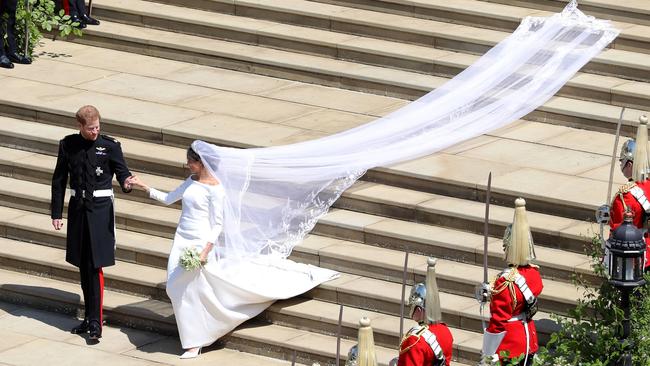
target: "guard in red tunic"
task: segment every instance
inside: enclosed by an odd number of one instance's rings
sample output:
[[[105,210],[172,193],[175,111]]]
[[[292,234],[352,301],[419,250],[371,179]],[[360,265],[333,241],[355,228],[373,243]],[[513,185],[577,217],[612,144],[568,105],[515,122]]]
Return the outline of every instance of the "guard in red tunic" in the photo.
[[[533,241],[527,220],[524,199],[518,198],[515,202],[515,212],[513,224],[508,227],[504,236],[504,245],[505,255],[508,267],[497,276],[491,289],[490,309],[491,315],[489,324],[484,334],[482,351],[483,355],[482,364],[507,364],[512,359],[522,358],[518,365],[533,365],[533,355],[538,351],[538,343],[537,334],[533,318],[537,310],[537,298],[542,291],[543,285],[538,266],[533,265],[531,261],[535,258]]]
[[[636,140],[627,140],[622,147],[620,160],[622,173],[631,181],[620,187],[613,199],[610,212],[610,233],[624,222],[624,213],[629,210],[633,215],[633,222],[636,227],[640,229],[647,228],[647,222],[650,217],[650,202],[647,197],[650,197],[650,183],[648,180],[650,169],[650,162],[648,158],[648,151],[647,144],[637,144],[636,141],[648,141],[647,117],[642,115],[639,119],[640,123],[637,132]],[[650,250],[646,251],[646,271],[650,263]],[[650,240],[647,231],[645,235],[646,245],[650,247]]]
[[[409,299],[410,311],[410,317],[419,324],[410,329],[401,342],[398,366],[449,366],[452,358],[453,338],[448,326],[441,322],[441,313],[439,296],[435,273],[435,259],[429,257],[426,284],[419,283],[413,286]]]

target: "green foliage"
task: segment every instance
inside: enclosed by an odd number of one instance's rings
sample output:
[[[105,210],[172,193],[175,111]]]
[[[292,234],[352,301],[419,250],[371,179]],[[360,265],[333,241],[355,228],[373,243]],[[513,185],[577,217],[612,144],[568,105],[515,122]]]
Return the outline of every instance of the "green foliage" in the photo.
[[[24,51],[25,39],[26,35],[25,28],[25,21],[27,21],[27,27],[29,31],[29,37],[28,56],[32,57],[35,48],[43,37],[44,32],[50,33],[54,32],[63,38],[69,35],[82,36],[81,30],[76,27],[80,24],[72,22],[69,15],[66,15],[62,9],[56,14],[54,0],[28,0],[29,4],[29,12],[25,7],[25,0],[18,0],[18,4],[16,14],[16,39],[19,49],[18,51],[21,55]]]
[[[600,236],[596,235],[586,249],[586,253],[590,256],[593,270],[601,280],[600,285],[596,287],[587,283],[580,276],[574,279],[575,284],[584,291],[584,296],[575,307],[568,312],[569,317],[553,316],[554,320],[559,324],[560,330],[552,335],[546,347],[540,347],[535,365],[554,365],[599,366],[614,365],[624,352],[626,344],[620,343],[619,336],[622,332],[623,310],[620,306],[621,302],[621,292],[607,281],[606,269],[601,262],[603,255]],[[650,285],[646,285],[636,289],[630,296],[631,315],[630,313],[631,333],[629,340],[632,344],[633,365],[650,366]],[[646,275],[646,280],[650,283],[650,276]]]

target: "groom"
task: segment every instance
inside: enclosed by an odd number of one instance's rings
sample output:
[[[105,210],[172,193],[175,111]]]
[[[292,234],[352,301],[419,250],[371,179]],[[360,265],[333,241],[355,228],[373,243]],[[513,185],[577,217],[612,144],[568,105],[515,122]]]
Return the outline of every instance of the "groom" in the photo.
[[[71,197],[68,207],[68,219],[66,251],[66,261],[79,268],[81,284],[84,299],[85,315],[83,322],[71,330],[73,334],[89,333],[89,338],[95,340],[101,338],[103,321],[102,316],[103,289],[104,285],[103,267],[115,265],[115,227],[112,184],[114,174],[125,194],[131,191],[131,174],[125,162],[119,142],[110,136],[100,134],[100,114],[94,106],[87,105],[80,108],[76,114],[79,133],[66,136],[60,141],[57,161],[52,180],[51,211],[52,224],[55,230],[60,230],[63,226],[62,216],[65,192],[69,176]]]

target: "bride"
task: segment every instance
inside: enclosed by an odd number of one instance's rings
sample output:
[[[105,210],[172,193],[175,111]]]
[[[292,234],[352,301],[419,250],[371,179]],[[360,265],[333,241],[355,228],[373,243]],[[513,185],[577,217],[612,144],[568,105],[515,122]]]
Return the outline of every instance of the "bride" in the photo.
[[[200,352],[202,347],[209,345],[232,330],[241,323],[259,314],[276,300],[295,296],[337,276],[337,272],[276,257],[262,255],[246,257],[224,256],[223,246],[218,239],[222,233],[225,190],[221,182],[210,173],[195,150],[190,147],[187,151],[187,165],[191,174],[180,186],[170,193],[165,193],[150,187],[138,177],[132,178],[132,184],[148,192],[149,197],[167,205],[182,199],[182,210],[168,261],[166,291],[173,307],[182,347],[186,350],[180,358],[195,358]],[[196,270],[187,270],[178,264],[184,249],[193,247],[198,250],[203,266]]]

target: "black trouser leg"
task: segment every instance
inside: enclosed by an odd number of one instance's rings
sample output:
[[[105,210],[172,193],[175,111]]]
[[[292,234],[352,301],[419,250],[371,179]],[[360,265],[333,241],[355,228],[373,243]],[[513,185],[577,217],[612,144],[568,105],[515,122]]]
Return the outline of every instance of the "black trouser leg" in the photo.
[[[8,12],[8,4],[9,0],[0,0],[0,56],[5,55],[5,48],[4,41],[6,33],[6,27],[7,25],[4,19],[4,16],[5,12]]]
[[[86,14],[85,0],[69,0],[70,14],[71,18],[73,16],[81,17],[84,14]]]
[[[7,19],[6,24],[1,19],[0,22],[1,27],[2,25],[2,29],[0,32],[0,39],[4,43],[5,29],[5,24],[6,26],[6,33],[7,49],[9,53],[16,53],[17,47],[15,36],[16,15],[17,1],[19,0],[1,0],[0,7],[0,18],[2,18],[5,13],[7,14]],[[4,54],[4,47],[0,54]]]
[[[102,325],[102,306],[103,284],[103,274],[101,268],[95,268],[93,261],[88,222],[84,219],[83,228],[84,232],[81,253],[80,273],[81,285],[84,297],[85,309],[85,317],[89,322],[94,321]]]

